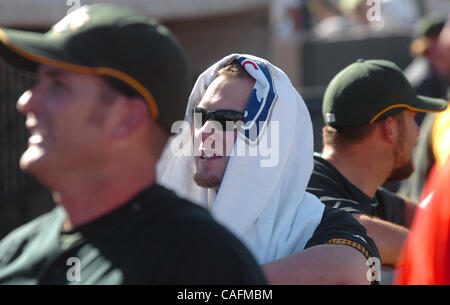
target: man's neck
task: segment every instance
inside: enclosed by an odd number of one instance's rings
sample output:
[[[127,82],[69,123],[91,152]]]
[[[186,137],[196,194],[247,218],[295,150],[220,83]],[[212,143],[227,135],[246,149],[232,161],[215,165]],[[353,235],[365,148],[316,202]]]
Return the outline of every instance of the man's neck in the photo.
[[[322,157],[336,167],[341,174],[370,198],[374,197],[377,190],[386,180],[390,170],[380,161],[374,156],[364,154],[350,148],[342,151],[329,146],[325,146],[322,152]]]
[[[90,222],[118,208],[123,205],[132,198],[147,187],[155,183],[156,177],[153,167],[146,170],[136,171],[129,171],[125,170],[99,174],[99,173],[79,179],[77,183],[72,180],[69,184],[63,184],[53,190],[53,197],[56,203],[64,206],[67,212],[67,218],[64,224],[64,229],[69,230]]]

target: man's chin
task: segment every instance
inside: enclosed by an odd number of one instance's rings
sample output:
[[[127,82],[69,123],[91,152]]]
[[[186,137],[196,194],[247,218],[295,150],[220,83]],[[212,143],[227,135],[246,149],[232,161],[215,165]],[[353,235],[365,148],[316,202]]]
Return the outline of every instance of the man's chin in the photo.
[[[217,176],[213,175],[208,175],[196,173],[193,178],[193,179],[198,186],[206,188],[218,189],[220,187],[221,181]]]
[[[35,175],[41,170],[39,169],[43,167],[44,159],[44,150],[36,146],[30,146],[22,155],[19,162],[20,167],[22,170],[27,172],[33,175]]]
[[[387,180],[388,181],[400,181],[406,179],[410,177],[414,171],[414,166],[412,162],[408,162],[408,163],[401,167],[399,167],[393,170]]]

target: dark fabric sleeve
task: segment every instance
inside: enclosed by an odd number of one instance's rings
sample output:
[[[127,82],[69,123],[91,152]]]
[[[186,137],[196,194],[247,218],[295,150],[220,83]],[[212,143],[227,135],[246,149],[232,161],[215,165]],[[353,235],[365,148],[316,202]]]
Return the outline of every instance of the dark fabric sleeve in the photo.
[[[305,249],[318,245],[331,244],[343,245],[352,247],[357,250],[366,257],[370,266],[374,280],[372,282],[373,285],[377,285],[380,283],[376,280],[377,276],[377,265],[373,263],[373,258],[378,259],[381,265],[381,258],[377,248],[373,240],[368,236],[365,228],[350,214],[340,209],[331,208],[326,206],[322,220],[318,227],[316,229],[312,237],[306,244]]]
[[[376,257],[380,259],[380,255],[374,241],[368,236],[365,228],[350,214],[341,210],[328,207],[325,207],[324,214],[321,222],[315,231],[312,237],[306,244],[305,249],[314,246],[324,244],[342,244],[354,247],[355,248],[368,258],[372,257]]]

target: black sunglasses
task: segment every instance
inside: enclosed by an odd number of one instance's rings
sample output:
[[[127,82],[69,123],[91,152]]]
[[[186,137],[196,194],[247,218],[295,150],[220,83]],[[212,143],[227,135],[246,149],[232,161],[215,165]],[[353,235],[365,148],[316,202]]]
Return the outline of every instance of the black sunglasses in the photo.
[[[226,129],[226,122],[230,121],[234,123],[238,121],[242,121],[244,118],[244,113],[239,111],[231,110],[223,110],[209,111],[203,108],[193,106],[193,113],[194,119],[198,125],[202,126],[209,120],[220,123],[223,131]],[[200,116],[195,114],[202,114]]]

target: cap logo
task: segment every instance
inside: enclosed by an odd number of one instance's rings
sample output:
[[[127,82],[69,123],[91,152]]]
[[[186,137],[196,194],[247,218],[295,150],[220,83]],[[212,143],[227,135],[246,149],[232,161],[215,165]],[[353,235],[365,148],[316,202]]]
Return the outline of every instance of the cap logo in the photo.
[[[334,113],[326,113],[326,119],[327,123],[332,123],[336,122],[335,115]]]
[[[54,33],[60,33],[69,30],[74,30],[81,27],[82,26],[88,22],[90,17],[89,16],[87,12],[88,12],[89,6],[85,5],[87,6],[80,7],[80,8],[73,11],[67,15],[52,27]]]
[[[274,103],[276,100],[276,95],[272,78],[269,68],[264,62],[243,56],[236,57],[237,58],[246,71],[256,80],[246,108],[243,123],[244,123],[240,130],[240,135],[241,135],[252,144],[256,144],[259,140],[264,131],[267,126]]]

